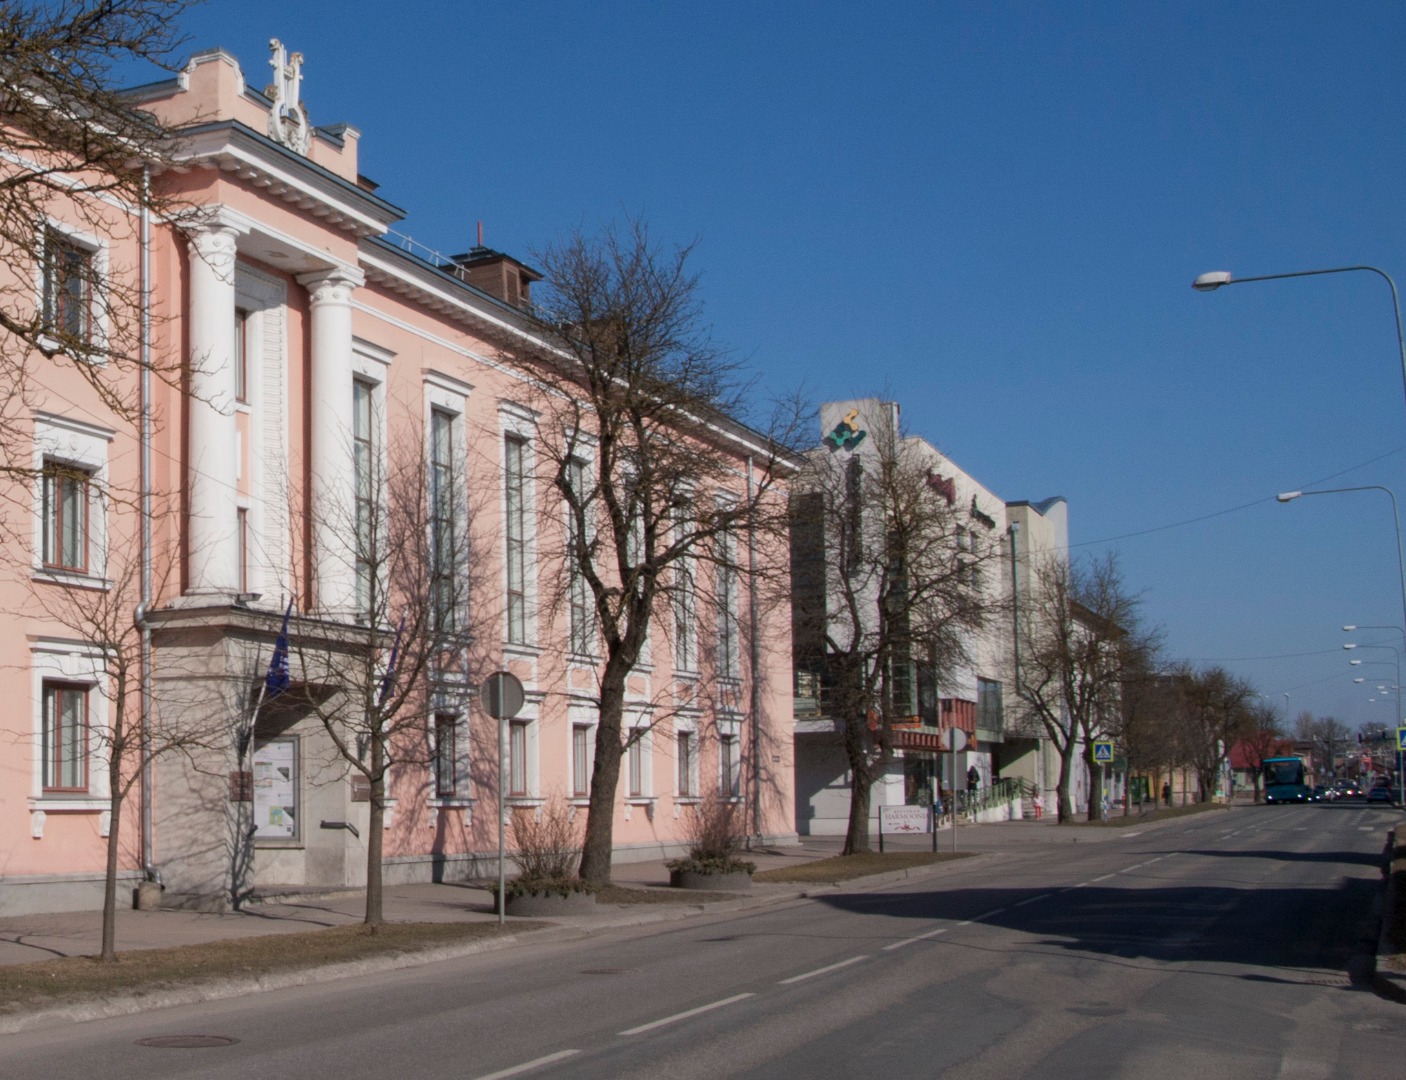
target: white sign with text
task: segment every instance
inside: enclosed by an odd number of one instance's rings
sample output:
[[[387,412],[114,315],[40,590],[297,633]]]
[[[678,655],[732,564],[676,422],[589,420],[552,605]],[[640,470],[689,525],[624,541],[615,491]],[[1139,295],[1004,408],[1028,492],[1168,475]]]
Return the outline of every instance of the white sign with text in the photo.
[[[929,808],[922,806],[879,806],[880,830],[885,833],[927,833],[929,824]]]

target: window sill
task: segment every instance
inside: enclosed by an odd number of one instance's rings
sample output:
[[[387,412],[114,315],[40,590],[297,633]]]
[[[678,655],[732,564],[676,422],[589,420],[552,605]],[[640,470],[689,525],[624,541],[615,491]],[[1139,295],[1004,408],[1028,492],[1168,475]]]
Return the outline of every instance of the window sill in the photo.
[[[469,797],[452,796],[429,798],[426,805],[431,809],[470,809],[476,804],[477,799]]]
[[[658,801],[657,797],[649,796],[630,796],[625,799],[625,804],[629,806],[652,806]]]
[[[687,795],[679,795],[674,798],[675,803],[681,805],[697,805],[702,803],[703,799],[699,796]]]
[[[590,800],[589,795],[580,795],[571,797],[568,801],[570,805],[574,807],[587,808],[590,804]]]
[[[111,799],[86,795],[75,794],[71,795],[48,795],[30,798],[30,811],[57,812],[102,812],[111,809]]]
[[[44,567],[33,567],[32,581],[89,589],[96,591],[108,591],[113,583],[103,577],[81,572]]]
[[[531,808],[539,807],[545,804],[546,800],[538,796],[510,795],[505,798],[505,805],[510,807]]]
[[[540,657],[543,651],[540,646],[519,642],[503,641],[503,652],[505,656],[514,656],[529,659],[536,659]]]

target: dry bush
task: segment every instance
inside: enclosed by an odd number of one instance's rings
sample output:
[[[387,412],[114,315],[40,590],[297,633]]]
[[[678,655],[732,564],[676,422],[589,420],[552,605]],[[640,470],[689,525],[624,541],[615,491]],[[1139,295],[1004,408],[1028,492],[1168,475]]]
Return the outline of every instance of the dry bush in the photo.
[[[671,861],[667,864],[671,870],[687,870],[704,873],[727,873],[740,870],[755,871],[755,864],[738,858],[746,839],[745,811],[742,804],[711,792],[698,803],[689,807],[686,830],[690,851],[686,858]]]
[[[511,832],[516,851],[511,856],[519,871],[518,881],[525,885],[566,883],[576,881],[581,848],[577,830],[571,818],[570,808],[559,797],[554,797],[538,808],[517,808],[512,813]]]

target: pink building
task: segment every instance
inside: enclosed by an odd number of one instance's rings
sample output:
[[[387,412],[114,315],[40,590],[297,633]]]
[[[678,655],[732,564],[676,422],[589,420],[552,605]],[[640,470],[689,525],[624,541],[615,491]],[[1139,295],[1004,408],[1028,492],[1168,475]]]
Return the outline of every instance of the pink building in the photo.
[[[102,278],[128,272],[148,284],[152,362],[173,362],[181,378],[147,380],[148,435],[107,411],[89,386],[58,365],[32,402],[34,490],[13,491],[7,513],[32,510],[33,525],[12,530],[30,542],[3,580],[1,692],[11,704],[0,723],[0,913],[99,906],[114,782],[133,784],[119,823],[121,880],[160,879],[167,902],[222,907],[257,889],[364,884],[371,797],[336,734],[321,718],[369,685],[408,697],[390,741],[398,756],[388,775],[382,864],[387,882],[484,876],[496,845],[498,785],[515,813],[541,814],[558,801],[583,818],[589,794],[602,658],[579,587],[560,556],[572,534],[548,466],[562,458],[551,390],[513,357],[541,349],[541,329],[529,315],[533,269],[483,247],[448,261],[388,233],[403,214],[358,173],[356,128],[310,126],[301,100],[300,59],[275,48],[273,97],[251,88],[234,57],[217,50],[195,56],[177,78],[134,91],[133,102],[181,132],[178,166],[153,171],[154,189],[200,210],[197,218],[150,220],[119,201],[79,215],[58,199],[40,230],[35,304],[84,335],[107,333]],[[616,860],[680,852],[690,804],[716,790],[745,808],[749,832],[775,841],[792,837],[790,613],[753,595],[757,544],[735,535],[722,568],[697,566],[696,610],[669,600],[627,685],[626,725],[638,735],[626,752],[613,815]],[[396,593],[361,541],[397,524],[397,500],[426,514],[416,537],[427,538],[426,571],[455,629],[415,671],[391,670],[399,601],[368,609],[367,596]],[[697,435],[732,460],[730,486],[696,493],[699,500],[740,499],[759,478],[760,436],[724,418]],[[527,700],[504,734],[505,766],[498,774],[499,729],[479,705],[479,683],[498,669],[519,677]],[[111,778],[106,767],[118,729],[143,732],[160,754]],[[292,691],[269,698],[264,677],[288,608]],[[407,447],[417,450],[425,489],[413,501],[390,490]],[[569,459],[585,475],[593,466],[587,429]],[[384,647],[366,653],[368,610]],[[113,661],[133,641],[131,670]]]

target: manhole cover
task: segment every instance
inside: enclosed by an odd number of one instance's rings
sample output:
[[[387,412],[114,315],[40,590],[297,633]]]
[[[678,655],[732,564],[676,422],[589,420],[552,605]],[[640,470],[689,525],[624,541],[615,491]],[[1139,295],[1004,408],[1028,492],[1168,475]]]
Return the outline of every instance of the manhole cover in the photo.
[[[227,1046],[235,1044],[240,1040],[230,1037],[207,1035],[167,1035],[144,1038],[137,1040],[137,1045],[159,1048],[210,1048]]]
[[[581,970],[580,974],[587,975],[620,975],[624,974],[635,973],[637,969],[623,968],[598,968]]]

